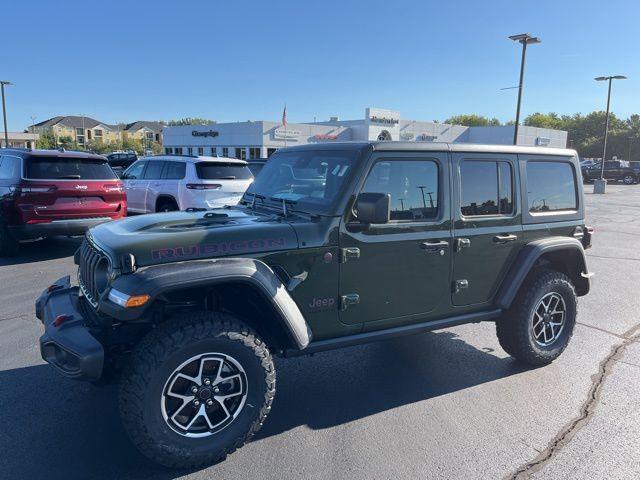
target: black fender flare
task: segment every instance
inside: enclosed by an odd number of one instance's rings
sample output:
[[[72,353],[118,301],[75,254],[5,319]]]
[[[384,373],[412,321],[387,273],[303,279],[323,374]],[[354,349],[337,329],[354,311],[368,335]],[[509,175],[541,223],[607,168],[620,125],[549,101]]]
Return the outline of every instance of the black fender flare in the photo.
[[[99,304],[99,310],[112,317],[122,320],[134,320],[141,317],[147,308],[159,295],[174,290],[234,282],[245,282],[257,288],[263,296],[274,308],[281,322],[298,349],[305,349],[312,339],[311,331],[302,313],[284,285],[270,267],[260,260],[249,258],[217,258],[219,259],[197,260],[143,267],[131,274],[121,276],[114,280],[110,287],[128,295],[150,295],[150,300],[142,307],[124,308],[108,300],[107,295],[103,295]]]
[[[527,244],[522,248],[503,281],[496,297],[496,306],[505,310],[510,307],[525,279],[531,270],[540,258],[551,253],[563,253],[568,252],[576,255],[578,261],[576,267],[577,269],[572,279],[576,287],[578,296],[586,295],[590,289],[590,274],[588,270],[584,248],[582,244],[578,239],[569,237],[549,237],[547,238],[533,241]]]

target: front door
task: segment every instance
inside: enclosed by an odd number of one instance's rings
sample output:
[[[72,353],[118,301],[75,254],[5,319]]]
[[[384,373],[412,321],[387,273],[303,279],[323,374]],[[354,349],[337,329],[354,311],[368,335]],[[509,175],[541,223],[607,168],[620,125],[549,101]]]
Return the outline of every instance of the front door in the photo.
[[[348,221],[341,224],[339,244],[341,253],[340,282],[341,322],[348,324],[364,323],[364,330],[417,322],[437,315],[450,307],[449,286],[450,282],[451,236],[448,177],[448,154],[436,152],[380,154],[373,157],[367,175],[356,192],[388,193],[391,198],[390,222],[385,224],[373,224],[363,231],[349,231]]]
[[[454,183],[454,262],[452,292],[452,303],[457,306],[467,306],[491,302],[502,280],[522,245],[523,239],[519,186],[518,160],[516,155],[455,153],[453,157]]]

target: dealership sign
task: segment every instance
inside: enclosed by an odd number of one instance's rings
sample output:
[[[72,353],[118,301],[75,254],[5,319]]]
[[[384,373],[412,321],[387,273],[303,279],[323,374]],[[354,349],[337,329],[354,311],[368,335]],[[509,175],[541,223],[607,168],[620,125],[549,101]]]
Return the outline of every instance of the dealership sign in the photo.
[[[376,108],[370,107],[365,110],[366,119],[372,123],[387,125],[392,126],[399,124],[400,118],[400,114],[398,111]]]
[[[404,140],[411,140],[414,138],[415,134],[412,132],[405,132],[400,134],[400,138]]]
[[[437,135],[431,135],[424,133],[417,137],[417,140],[420,141],[432,142],[436,140],[438,138]]]
[[[219,134],[219,132],[211,130],[207,131],[199,131],[196,130],[192,131],[192,136],[197,137],[217,137]]]
[[[292,139],[300,136],[301,132],[296,130],[292,130],[280,128],[274,130],[274,138],[279,139]]]

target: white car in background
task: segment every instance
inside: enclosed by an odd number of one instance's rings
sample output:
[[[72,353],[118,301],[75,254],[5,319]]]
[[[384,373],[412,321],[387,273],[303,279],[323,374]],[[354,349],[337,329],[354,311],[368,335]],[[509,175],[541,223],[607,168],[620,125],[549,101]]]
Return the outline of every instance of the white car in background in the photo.
[[[122,175],[127,197],[128,211],[138,213],[166,212],[191,208],[201,208],[208,209],[237,204],[254,178],[246,161],[230,158],[199,156],[171,155],[160,155],[141,158],[131,165]]]

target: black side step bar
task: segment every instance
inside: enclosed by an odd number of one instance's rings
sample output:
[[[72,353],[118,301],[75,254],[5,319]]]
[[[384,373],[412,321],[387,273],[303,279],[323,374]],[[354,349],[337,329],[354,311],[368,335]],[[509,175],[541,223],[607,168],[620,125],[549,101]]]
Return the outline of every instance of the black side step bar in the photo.
[[[289,349],[284,352],[284,357],[290,357],[306,355],[329,350],[353,346],[371,342],[409,335],[413,335],[435,330],[442,329],[464,324],[495,320],[503,313],[502,308],[476,313],[466,314],[448,318],[395,327],[387,329],[367,332],[330,339],[316,341],[312,341],[306,348],[301,350]]]

